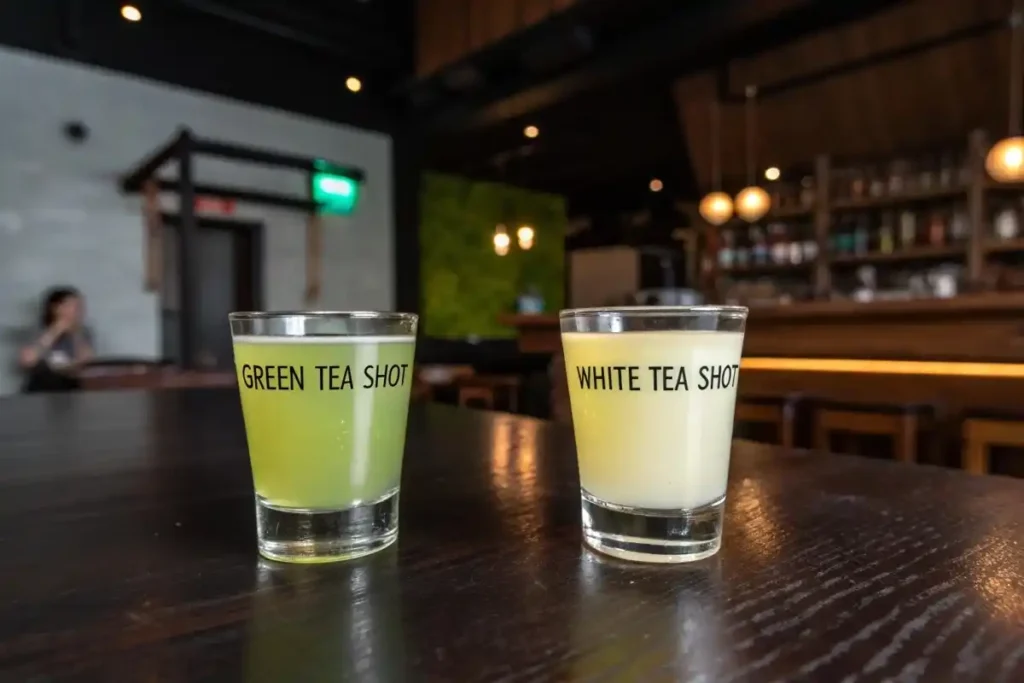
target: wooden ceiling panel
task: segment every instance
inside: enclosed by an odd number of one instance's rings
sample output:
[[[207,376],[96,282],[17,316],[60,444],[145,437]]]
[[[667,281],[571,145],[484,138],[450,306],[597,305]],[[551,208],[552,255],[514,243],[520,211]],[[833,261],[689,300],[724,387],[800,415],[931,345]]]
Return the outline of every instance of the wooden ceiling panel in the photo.
[[[929,148],[964,139],[971,129],[984,128],[999,133],[1007,128],[1009,31],[1000,28],[872,66],[843,73],[770,97],[758,103],[756,153],[758,170],[772,164],[785,168],[812,163],[816,155],[826,153],[840,157],[881,158],[909,150]],[[912,0],[871,18],[813,36],[751,59],[738,61],[728,67],[732,94],[739,95],[748,82],[766,87],[950,34],[954,31],[1007,17],[1012,0]],[[701,187],[710,187],[710,102],[717,94],[717,74],[705,73],[677,81],[673,89],[679,115]],[[723,174],[737,184],[746,177],[743,104],[721,105]]]
[[[428,75],[520,30],[544,20],[553,13],[567,9],[580,0],[417,0],[417,75]]]

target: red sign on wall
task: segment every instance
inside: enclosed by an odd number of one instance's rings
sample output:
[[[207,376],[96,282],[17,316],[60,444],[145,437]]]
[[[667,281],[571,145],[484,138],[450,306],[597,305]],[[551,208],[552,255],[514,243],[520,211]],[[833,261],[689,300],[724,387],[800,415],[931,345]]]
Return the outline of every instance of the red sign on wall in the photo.
[[[235,213],[236,203],[235,199],[208,196],[200,196],[195,199],[194,206],[194,210],[198,213],[229,215]]]

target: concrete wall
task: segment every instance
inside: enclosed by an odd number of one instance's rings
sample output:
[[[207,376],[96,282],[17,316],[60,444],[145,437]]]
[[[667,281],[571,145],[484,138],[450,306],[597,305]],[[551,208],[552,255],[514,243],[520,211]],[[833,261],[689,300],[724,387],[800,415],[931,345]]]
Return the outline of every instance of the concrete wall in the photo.
[[[391,145],[390,137],[11,50],[0,49],[0,394],[14,392],[20,382],[13,363],[18,343],[34,324],[41,292],[56,283],[78,286],[88,299],[88,320],[100,355],[158,356],[161,345],[157,295],[143,291],[143,238],[139,196],[121,196],[116,178],[184,125],[199,135],[326,159],[363,168],[367,175],[359,206],[353,217],[325,219],[322,295],[318,307],[337,309],[391,309],[394,304]],[[242,204],[234,216],[265,221],[264,294],[268,309],[303,308],[304,272],[304,216],[298,213]],[[305,180],[301,173],[201,158],[196,165],[196,181],[304,196]],[[72,120],[81,120],[92,131],[87,141],[76,146],[61,134],[64,123]],[[173,197],[162,198],[166,208],[174,208]]]

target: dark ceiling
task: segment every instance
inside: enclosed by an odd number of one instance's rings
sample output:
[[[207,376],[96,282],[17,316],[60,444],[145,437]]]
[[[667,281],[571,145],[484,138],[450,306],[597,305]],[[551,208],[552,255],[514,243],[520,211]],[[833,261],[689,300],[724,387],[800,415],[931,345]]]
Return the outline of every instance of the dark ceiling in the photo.
[[[572,211],[604,224],[602,239],[620,240],[640,212],[650,212],[656,233],[665,238],[681,221],[673,209],[676,199],[693,199],[700,194],[673,87],[680,77],[756,55],[825,28],[858,19],[897,3],[893,0],[533,0],[138,0],[144,20],[134,25],[120,19],[118,0],[38,0],[0,3],[0,42],[263,104],[379,130],[393,130],[396,125],[412,126],[423,132],[426,167],[481,178],[496,179],[567,195]],[[468,43],[465,52],[422,68],[424,47],[445,47],[459,39]],[[534,13],[507,31],[495,23],[509,13]],[[350,74],[362,78],[364,91],[353,95],[343,85]],[[522,136],[525,125],[537,125],[541,134],[533,141]],[[664,191],[654,194],[647,187],[653,177],[663,181]]]
[[[142,10],[142,20],[133,24],[120,18],[120,0],[33,0],[0,3],[0,43],[66,58],[252,102],[378,130],[389,130],[399,116],[390,93],[413,72],[414,0],[135,0],[130,3]],[[346,91],[344,83],[351,74],[363,81],[363,91],[357,95]]]

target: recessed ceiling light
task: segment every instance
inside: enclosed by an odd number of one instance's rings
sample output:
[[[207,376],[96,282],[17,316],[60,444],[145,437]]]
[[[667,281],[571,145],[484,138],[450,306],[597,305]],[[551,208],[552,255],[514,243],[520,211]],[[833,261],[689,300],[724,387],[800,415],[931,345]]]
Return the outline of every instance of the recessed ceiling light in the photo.
[[[539,130],[537,126],[531,125],[527,125],[524,129],[523,133],[525,137],[532,139],[537,138],[539,134]]]
[[[361,81],[358,77],[351,76],[346,79],[346,87],[353,93],[361,91],[362,85]]]
[[[655,192],[660,192],[663,188],[663,182],[658,178],[654,178],[649,182],[649,187],[650,191]]]
[[[765,178],[770,181],[774,181],[779,179],[781,175],[780,169],[776,167],[770,167],[765,170]]]
[[[137,22],[141,20],[142,14],[138,7],[131,5],[122,5],[120,12],[122,17],[129,22]]]

